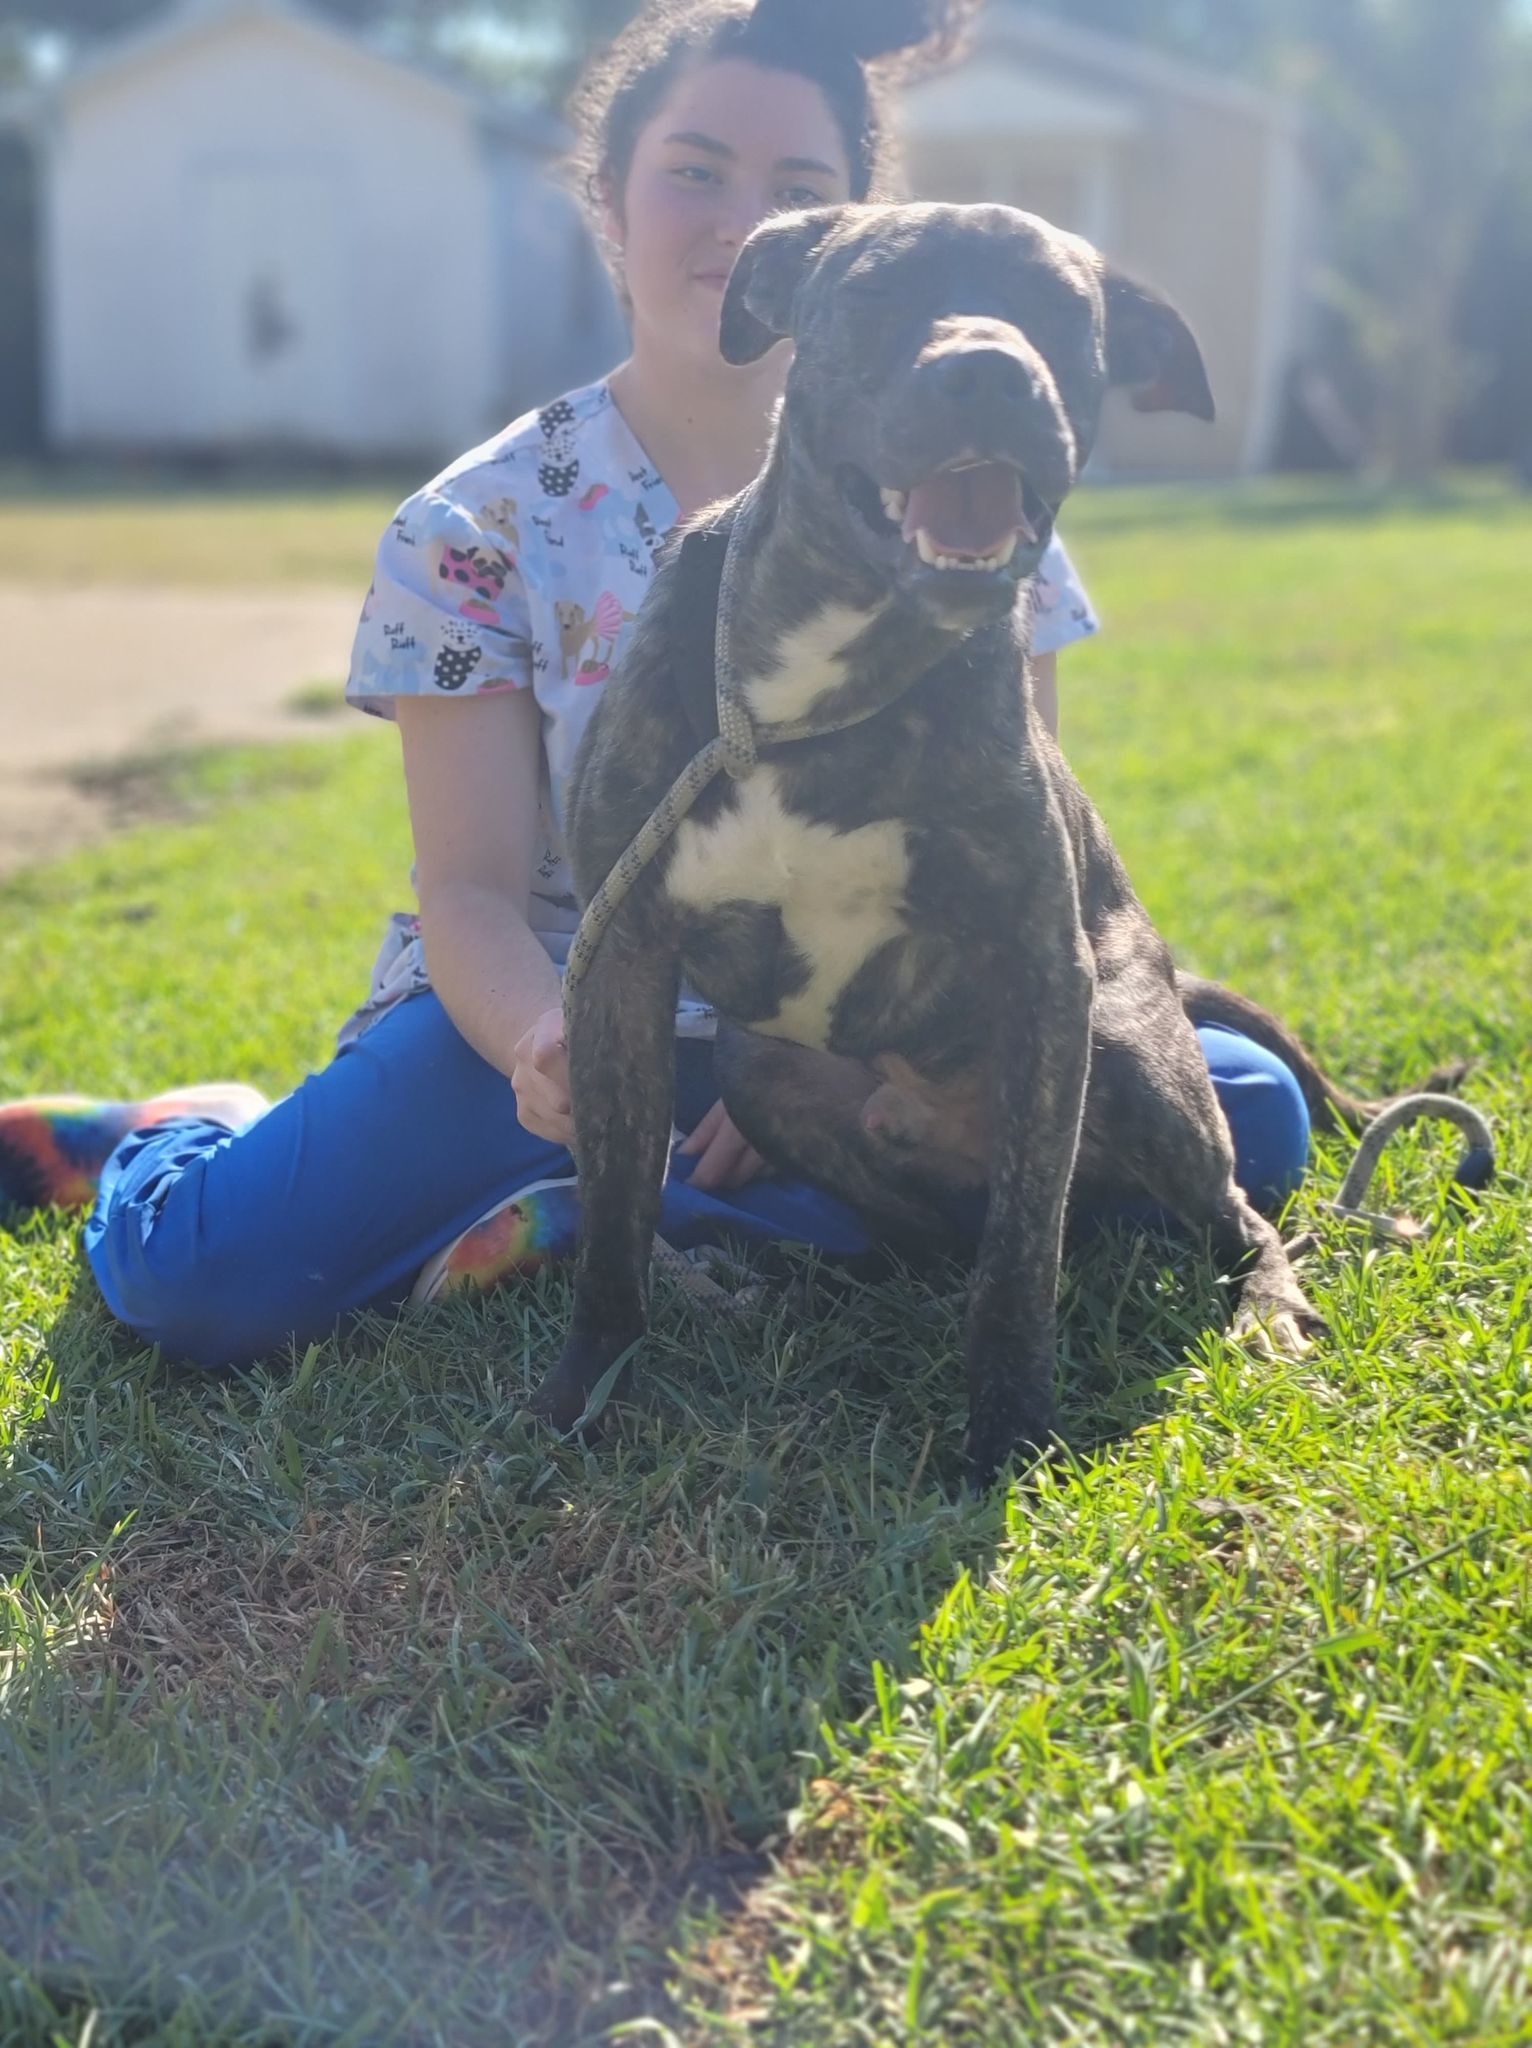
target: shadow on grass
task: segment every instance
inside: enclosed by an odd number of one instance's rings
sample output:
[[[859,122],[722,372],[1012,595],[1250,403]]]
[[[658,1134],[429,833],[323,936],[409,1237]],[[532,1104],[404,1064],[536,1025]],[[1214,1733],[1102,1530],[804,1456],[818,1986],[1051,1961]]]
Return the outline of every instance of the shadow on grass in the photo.
[[[85,762],[67,772],[69,785],[105,806],[109,828],[115,832],[152,822],[181,822],[204,815],[220,805],[322,784],[327,766],[303,741],[270,747],[211,745],[147,749],[99,762]]]
[[[336,1341],[247,1375],[186,1374],[131,1346],[83,1278],[43,1341],[37,1365],[51,1398],[12,1444],[0,1484],[16,1599],[0,1745],[0,1948],[37,1994],[88,1995],[111,2016],[192,2011],[203,2038],[258,2039],[280,2012],[283,2039],[477,2039],[596,2040],[618,2021],[664,2012],[665,1959],[688,1915],[745,1898],[819,1768],[819,1730],[868,1706],[875,1662],[897,1683],[917,1669],[921,1635],[956,1582],[989,1574],[1002,1544],[1025,1540],[1025,1496],[969,1501],[960,1491],[962,1275],[949,1286],[850,1283],[803,1259],[807,1303],[776,1302],[734,1326],[708,1322],[663,1284],[639,1382],[605,1444],[589,1451],[551,1441],[523,1409],[565,1326],[568,1286],[555,1276],[395,1322],[365,1321]],[[1223,1308],[1209,1265],[1188,1249],[1126,1233],[1096,1238],[1070,1258],[1065,1297],[1065,1427],[1074,1456],[1088,1459],[1162,1411],[1195,1337]]]

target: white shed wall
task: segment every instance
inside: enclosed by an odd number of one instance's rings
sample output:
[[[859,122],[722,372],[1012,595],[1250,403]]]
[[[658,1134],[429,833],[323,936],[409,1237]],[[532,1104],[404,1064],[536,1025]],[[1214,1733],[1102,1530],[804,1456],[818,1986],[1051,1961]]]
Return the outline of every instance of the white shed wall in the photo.
[[[283,351],[286,308],[268,309],[276,346],[268,393],[236,438],[304,440],[354,453],[464,447],[494,427],[489,187],[479,133],[468,105],[306,25],[270,20],[216,24],[76,89],[65,100],[53,142],[48,225],[49,425],[57,444],[196,445],[227,442],[241,399],[228,294],[237,293],[245,330],[263,287],[256,273],[262,240],[283,250],[302,308],[292,324],[303,344]]]

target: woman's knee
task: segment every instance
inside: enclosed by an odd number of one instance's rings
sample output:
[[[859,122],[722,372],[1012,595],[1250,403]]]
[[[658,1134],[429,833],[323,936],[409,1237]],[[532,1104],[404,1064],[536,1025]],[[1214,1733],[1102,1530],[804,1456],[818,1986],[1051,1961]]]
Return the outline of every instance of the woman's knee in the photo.
[[[566,1154],[520,1128],[509,1084],[462,1041],[434,996],[416,996],[240,1134],[192,1121],[132,1134],[109,1160],[86,1236],[86,1251],[113,1314],[168,1355],[204,1366],[243,1364],[334,1330],[341,1318],[361,1308],[389,1308],[406,1298],[423,1261],[518,1184],[569,1169]]]
[[[158,1296],[149,1291],[130,1302],[110,1303],[116,1316],[145,1346],[156,1346],[168,1362],[210,1370],[242,1369],[254,1365],[312,1337],[328,1335],[335,1324],[307,1330],[292,1317],[284,1316],[281,1302],[267,1291],[259,1300],[209,1288],[202,1274],[183,1285],[166,1285]]]
[[[1236,1157],[1236,1181],[1260,1208],[1276,1208],[1298,1188],[1307,1166],[1311,1133],[1310,1115],[1298,1079],[1284,1061],[1249,1038],[1218,1026],[1197,1026],[1216,1093],[1229,1126]]]
[[[85,1253],[110,1311],[147,1345],[158,1345],[168,1359],[208,1368],[247,1365],[270,1352],[300,1326],[302,1289],[252,1255],[252,1246],[211,1241],[203,1228],[197,1182],[207,1156],[229,1135],[210,1126],[182,1126],[134,1135],[110,1162],[98,1202],[85,1230]]]

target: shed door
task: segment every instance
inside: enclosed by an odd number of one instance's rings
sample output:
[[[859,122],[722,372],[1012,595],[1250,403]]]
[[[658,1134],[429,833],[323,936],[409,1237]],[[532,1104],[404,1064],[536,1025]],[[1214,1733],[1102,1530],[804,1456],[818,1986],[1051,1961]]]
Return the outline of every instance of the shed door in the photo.
[[[209,437],[221,441],[292,441],[332,446],[346,441],[346,313],[338,174],[326,168],[252,162],[209,168],[198,177],[204,317],[201,326],[203,415]]]

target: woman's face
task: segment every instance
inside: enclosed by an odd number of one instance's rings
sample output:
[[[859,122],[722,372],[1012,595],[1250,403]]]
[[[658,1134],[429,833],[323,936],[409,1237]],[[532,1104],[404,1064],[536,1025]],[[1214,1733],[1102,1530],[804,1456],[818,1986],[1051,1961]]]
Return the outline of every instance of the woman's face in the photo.
[[[639,134],[620,207],[609,216],[609,232],[621,250],[636,346],[660,348],[713,374],[725,368],[717,343],[723,290],[738,250],[754,226],[777,211],[847,200],[850,187],[849,165],[835,118],[820,87],[805,78],[735,59],[720,59],[683,72],[662,107]]]

